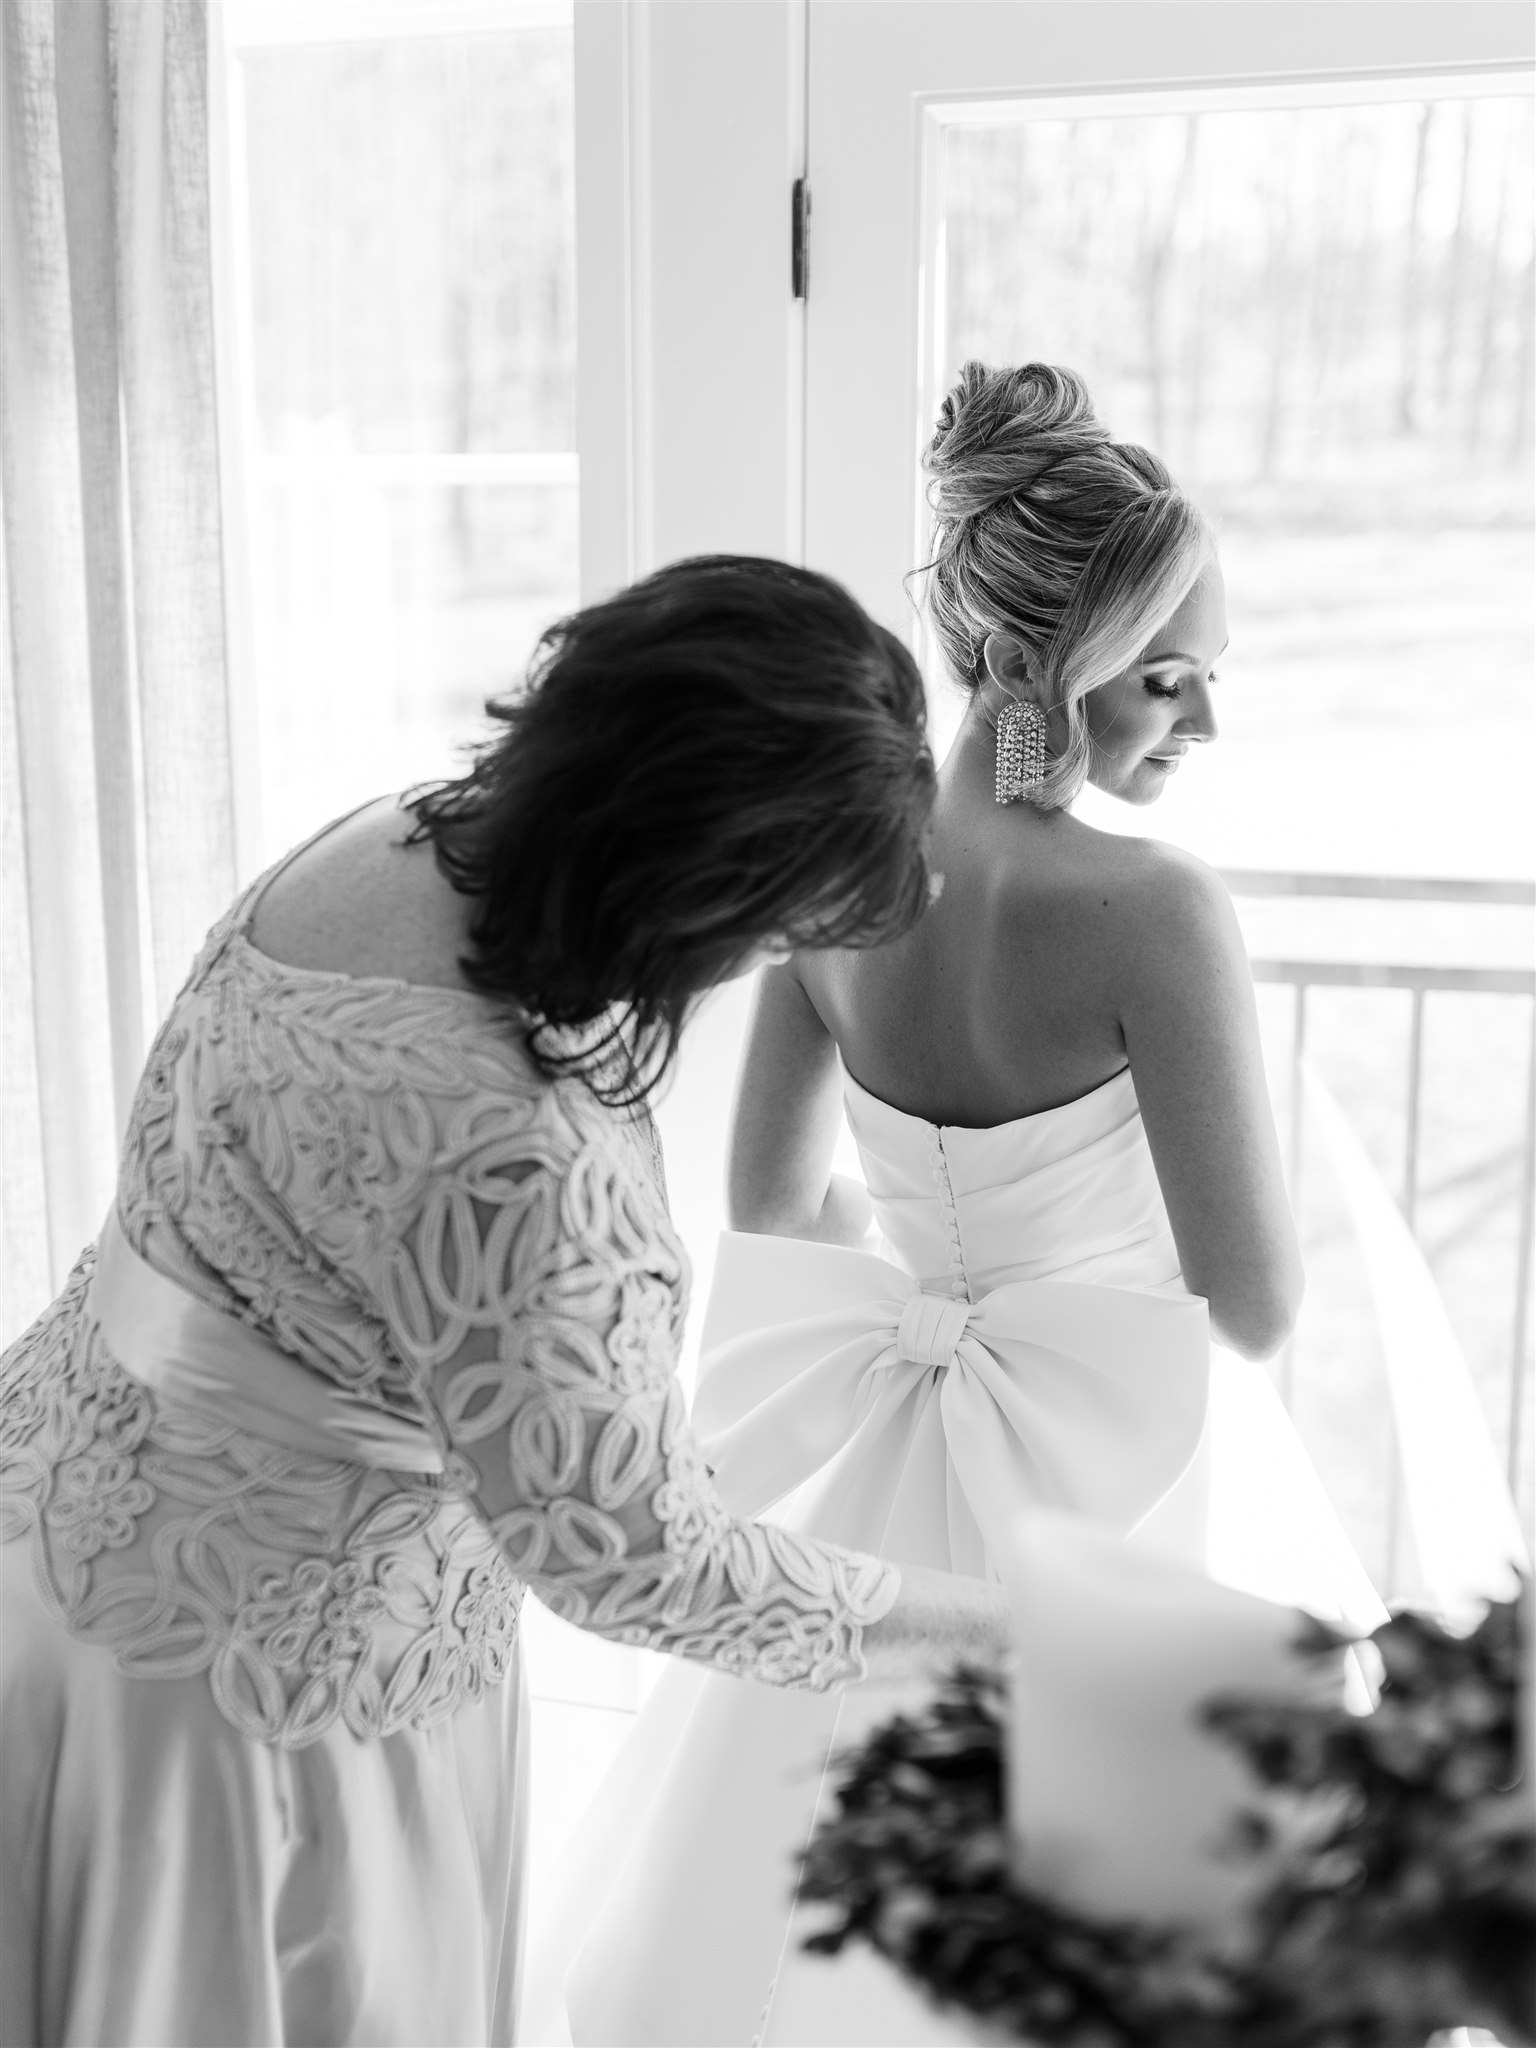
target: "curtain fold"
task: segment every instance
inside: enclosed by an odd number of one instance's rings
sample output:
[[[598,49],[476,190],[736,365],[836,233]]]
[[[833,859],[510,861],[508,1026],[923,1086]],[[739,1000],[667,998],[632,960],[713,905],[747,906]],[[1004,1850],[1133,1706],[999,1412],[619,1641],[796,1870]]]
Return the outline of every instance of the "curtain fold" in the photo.
[[[0,8],[0,811],[0,1035],[0,1342],[49,1298],[111,1200],[117,1150],[148,1030],[173,994],[204,931],[233,891],[236,867],[225,631],[209,235],[206,0],[4,0]]]

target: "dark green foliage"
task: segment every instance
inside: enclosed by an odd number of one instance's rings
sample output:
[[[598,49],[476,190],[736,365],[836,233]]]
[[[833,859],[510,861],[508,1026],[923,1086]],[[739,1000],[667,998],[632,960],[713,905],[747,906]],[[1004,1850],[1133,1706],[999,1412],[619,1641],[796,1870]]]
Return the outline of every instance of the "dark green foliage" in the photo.
[[[1234,1856],[1263,1854],[1270,1876],[1249,1915],[1219,1938],[1150,1924],[1113,1925],[1077,1918],[1016,1881],[1002,1793],[1006,1692],[999,1678],[961,1670],[924,1715],[895,1719],[844,1761],[837,1817],[818,1830],[805,1859],[799,1896],[831,1907],[832,1919],[808,1946],[833,1955],[850,1939],[868,1940],[939,2002],[962,2008],[999,2037],[1092,2048],[1422,2048],[1431,2033],[1458,2025],[1490,2028],[1511,2048],[1536,2040],[1536,1831],[1516,1761],[1517,1621],[1514,1603],[1493,1605],[1474,1633],[1459,1638],[1423,1616],[1398,1614],[1374,1635],[1385,1675],[1377,1712],[1361,1718],[1334,1706],[1227,1699],[1209,1705],[1212,1733],[1244,1753],[1255,1776],[1255,1804]]]

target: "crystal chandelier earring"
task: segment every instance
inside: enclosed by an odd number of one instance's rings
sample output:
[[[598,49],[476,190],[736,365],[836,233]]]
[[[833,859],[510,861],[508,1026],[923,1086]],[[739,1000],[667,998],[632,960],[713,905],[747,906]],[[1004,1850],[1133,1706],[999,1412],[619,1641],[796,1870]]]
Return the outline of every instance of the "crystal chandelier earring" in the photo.
[[[1041,711],[1034,705],[1022,705],[1010,696],[1000,712],[997,723],[996,777],[996,801],[1000,803],[1028,800],[1042,786],[1046,771],[1045,739],[1046,721]]]

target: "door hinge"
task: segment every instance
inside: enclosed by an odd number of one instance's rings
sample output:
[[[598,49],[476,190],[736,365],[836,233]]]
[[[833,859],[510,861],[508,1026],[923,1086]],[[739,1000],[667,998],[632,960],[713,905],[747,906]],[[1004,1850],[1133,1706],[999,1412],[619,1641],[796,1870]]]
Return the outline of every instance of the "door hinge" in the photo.
[[[811,197],[808,182],[804,177],[795,179],[792,186],[792,233],[791,248],[792,296],[796,299],[807,298],[809,228]]]

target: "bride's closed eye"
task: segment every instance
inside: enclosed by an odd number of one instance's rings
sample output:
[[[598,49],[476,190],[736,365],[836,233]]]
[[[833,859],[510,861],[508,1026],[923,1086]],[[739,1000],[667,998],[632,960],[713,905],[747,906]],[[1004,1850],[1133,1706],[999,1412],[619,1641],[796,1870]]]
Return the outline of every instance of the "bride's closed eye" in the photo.
[[[1144,676],[1144,686],[1151,695],[1166,699],[1177,699],[1182,693],[1182,685],[1178,680],[1166,681],[1156,676]],[[1206,680],[1212,685],[1220,680],[1216,671],[1212,670]]]

